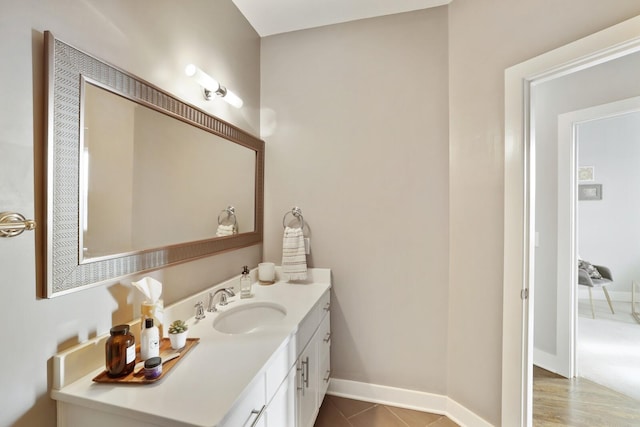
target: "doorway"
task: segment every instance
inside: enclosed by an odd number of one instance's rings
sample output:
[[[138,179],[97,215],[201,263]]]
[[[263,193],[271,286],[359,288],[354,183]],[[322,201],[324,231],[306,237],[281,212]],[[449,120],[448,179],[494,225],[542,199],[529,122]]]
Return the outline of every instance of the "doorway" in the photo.
[[[640,266],[637,260],[640,238],[640,224],[637,213],[640,208],[640,195],[636,190],[640,184],[640,144],[640,98],[636,97],[575,112],[571,116],[578,169],[582,168],[584,175],[578,174],[578,188],[584,190],[598,189],[596,197],[586,195],[577,201],[576,222],[577,250],[582,258],[610,268],[614,281],[606,286],[607,294],[602,289],[593,288],[591,300],[584,287],[579,285],[576,345],[576,374],[635,399],[640,407],[640,369],[636,360],[640,350],[640,326],[632,314],[631,299],[631,284],[640,274]],[[611,295],[612,305],[605,299],[606,294]],[[591,301],[596,310],[591,309]]]
[[[557,114],[557,139],[553,139],[552,126],[537,124],[536,164],[537,172],[535,204],[535,287],[537,298],[534,307],[534,341],[533,364],[570,379],[577,375],[577,364],[578,294],[587,292],[586,287],[578,286],[577,269],[578,255],[597,264],[608,266],[619,273],[617,281],[612,285],[619,289],[629,290],[629,268],[621,268],[631,265],[635,243],[627,240],[635,233],[640,241],[640,231],[634,232],[636,222],[630,210],[623,209],[625,203],[636,198],[624,192],[633,181],[624,178],[625,169],[627,175],[635,174],[633,166],[623,167],[622,161],[632,162],[635,155],[634,128],[638,124],[634,117],[640,109],[640,98],[633,98],[560,114],[558,108],[562,110],[576,102],[558,100],[577,87],[564,79],[557,79],[550,85],[538,87],[538,97],[534,111],[545,110],[539,114],[542,122],[554,123],[553,117]],[[640,60],[630,56],[623,64],[613,61],[607,64],[607,74],[616,75],[616,67],[639,68]],[[598,197],[582,201],[579,190],[589,190],[598,189]],[[547,172],[557,163],[557,175]],[[585,237],[582,245],[578,245],[579,235]],[[609,143],[601,140],[609,133]],[[578,227],[580,215],[585,223]],[[609,196],[602,198],[603,187]],[[579,150],[580,141],[587,150]],[[616,165],[616,155],[620,157],[620,165]],[[598,163],[600,173],[596,175],[595,170]],[[596,290],[596,299],[603,290]],[[579,179],[581,168],[585,174]],[[597,70],[596,79],[603,70]]]
[[[534,113],[537,92],[536,88],[545,83],[549,83],[567,76],[579,76],[581,72],[640,51],[640,16],[576,42],[508,69],[505,74],[505,213],[503,330],[502,425],[531,425],[532,419],[532,367],[534,308],[533,301],[539,297],[534,287],[535,263],[532,256],[535,251],[535,228],[536,196],[535,168],[536,144],[540,140],[535,129],[540,117]],[[596,87],[616,85],[617,80],[608,80]],[[553,304],[548,306],[558,308],[557,295],[553,295]],[[627,90],[626,95],[616,99],[626,98],[631,95]],[[556,327],[557,316],[552,323]],[[579,98],[582,92],[575,92]],[[592,103],[597,105],[607,101]]]

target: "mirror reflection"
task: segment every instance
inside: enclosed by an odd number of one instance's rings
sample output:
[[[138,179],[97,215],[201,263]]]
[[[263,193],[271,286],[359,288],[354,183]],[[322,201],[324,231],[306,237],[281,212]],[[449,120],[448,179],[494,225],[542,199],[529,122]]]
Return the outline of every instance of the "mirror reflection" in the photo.
[[[80,208],[81,259],[89,259],[254,231],[256,151],[225,139],[104,89],[90,81],[83,83],[83,101],[82,148],[80,162],[81,195]],[[230,206],[234,209],[233,232],[227,233]]]
[[[43,295],[48,298],[67,294],[119,278],[262,243],[264,200],[264,141],[239,128],[185,102],[162,89],[62,42],[47,31],[45,35],[46,68],[45,93],[45,121],[46,145],[44,152],[46,199],[44,205],[46,232],[41,234],[46,249],[43,272]],[[218,220],[220,213],[231,205],[239,223],[222,235],[222,224],[229,228],[229,221]]]

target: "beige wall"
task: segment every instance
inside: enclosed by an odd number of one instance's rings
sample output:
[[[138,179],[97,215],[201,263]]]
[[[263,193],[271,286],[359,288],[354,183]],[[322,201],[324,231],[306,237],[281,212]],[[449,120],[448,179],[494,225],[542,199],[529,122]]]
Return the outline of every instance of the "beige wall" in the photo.
[[[444,394],[446,389],[448,221],[447,46],[447,7],[354,22],[264,38],[262,45],[262,106],[275,113],[276,122],[266,122],[271,116],[263,115],[263,126],[274,131],[266,136],[265,260],[281,261],[282,216],[295,205],[299,206],[310,229],[312,266],[333,268],[332,337],[332,377]]]
[[[0,79],[3,83],[0,98],[0,210],[15,210],[32,218],[34,214],[34,144],[40,144],[42,136],[43,84],[42,78],[43,30],[50,30],[59,38],[131,72],[255,134],[259,126],[259,38],[230,0],[190,0],[183,2],[164,0],[115,0],[106,2],[97,0],[31,0],[19,2],[0,0]],[[49,300],[37,300],[35,246],[34,233],[28,232],[16,238],[0,240],[0,313],[2,352],[0,356],[0,426],[55,426],[56,415],[54,402],[47,395],[51,380],[51,358],[53,354],[91,336],[107,332],[110,326],[131,319],[133,308],[128,284],[133,278]],[[165,283],[165,302],[169,303],[238,273],[243,264],[255,265],[261,259],[261,245],[154,272],[153,276]],[[245,108],[237,110],[223,102],[204,104],[198,86],[183,75],[184,64],[195,62],[244,98]]]
[[[640,3],[636,0],[618,0],[603,2],[599,0],[533,1],[491,0],[454,0],[449,7],[450,78],[450,281],[447,395],[492,423],[499,424],[501,393],[502,267],[503,260],[504,72],[506,68],[631,17],[640,14]]]

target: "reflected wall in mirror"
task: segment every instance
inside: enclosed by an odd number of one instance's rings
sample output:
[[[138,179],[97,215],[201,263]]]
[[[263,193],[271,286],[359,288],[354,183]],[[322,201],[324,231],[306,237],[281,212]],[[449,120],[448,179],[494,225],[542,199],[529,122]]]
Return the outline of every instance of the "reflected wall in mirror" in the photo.
[[[74,48],[57,39],[49,32],[45,32],[46,58],[46,134],[46,255],[44,296],[52,297],[94,286],[106,281],[262,242],[264,142],[246,132],[179,100],[168,93],[140,79]],[[220,234],[218,227],[221,216],[228,222],[225,209],[233,205],[238,234]]]
[[[235,207],[236,231],[249,232],[254,230],[256,152],[252,150],[118,95],[83,79],[83,113],[81,159],[81,188],[82,262],[94,258],[211,238],[218,232],[220,214],[229,206]]]

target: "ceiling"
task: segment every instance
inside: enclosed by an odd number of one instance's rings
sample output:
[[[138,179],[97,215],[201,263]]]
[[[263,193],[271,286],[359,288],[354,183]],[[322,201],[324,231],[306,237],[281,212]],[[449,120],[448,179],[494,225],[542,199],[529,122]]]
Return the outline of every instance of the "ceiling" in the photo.
[[[282,33],[327,25],[417,10],[449,4],[453,0],[232,0],[261,37]]]

